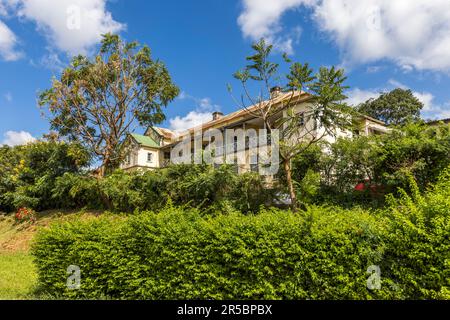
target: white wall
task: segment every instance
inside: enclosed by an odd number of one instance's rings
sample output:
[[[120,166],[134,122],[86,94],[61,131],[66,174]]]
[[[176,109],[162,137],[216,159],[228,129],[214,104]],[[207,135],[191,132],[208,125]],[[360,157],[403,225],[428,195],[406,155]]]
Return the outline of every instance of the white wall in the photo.
[[[135,167],[160,168],[160,159],[159,150],[157,149],[142,147],[136,146],[130,150],[130,163],[124,163],[121,167],[122,169],[126,169]],[[148,160],[148,153],[154,154],[150,163]]]

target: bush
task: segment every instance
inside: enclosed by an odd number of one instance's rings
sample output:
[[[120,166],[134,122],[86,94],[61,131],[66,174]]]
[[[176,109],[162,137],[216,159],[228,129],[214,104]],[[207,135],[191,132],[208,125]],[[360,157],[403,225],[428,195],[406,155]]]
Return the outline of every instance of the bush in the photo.
[[[57,179],[67,173],[79,173],[89,162],[89,156],[83,148],[75,143],[58,142],[53,140],[39,141],[24,146],[10,147],[4,146],[0,148],[0,210],[9,211],[13,211],[22,207],[29,207],[36,210],[43,210],[59,208],[63,205],[51,196]],[[64,200],[64,196],[60,199]]]
[[[280,210],[263,210],[257,215],[245,215],[238,213],[207,215],[196,209],[166,208],[158,213],[148,212],[123,218],[108,216],[83,222],[77,221],[56,225],[38,233],[32,250],[38,267],[40,288],[47,294],[77,298],[92,298],[107,297],[121,299],[450,299],[450,168],[441,177],[438,183],[422,197],[411,175],[410,181],[413,197],[402,191],[402,198],[389,200],[390,206],[383,211],[371,212],[356,208],[345,210],[338,207],[311,207],[296,214]],[[66,267],[77,264],[81,269],[82,278],[80,291],[66,289]],[[381,272],[381,289],[372,291],[367,288],[369,267],[379,267]]]
[[[257,212],[261,206],[270,204],[273,198],[273,190],[267,188],[262,177],[254,173],[239,175],[235,174],[230,167],[225,166],[215,169],[211,166],[201,165],[175,165],[161,170],[140,172],[126,172],[119,170],[100,180],[92,177],[68,173],[57,179],[53,194],[56,203],[61,203],[66,208],[80,208],[105,209],[117,212],[129,212],[151,210],[155,211],[163,209],[168,203],[202,209],[203,211],[212,212],[229,204],[232,208],[245,212]]]
[[[214,217],[202,215],[199,211],[168,208],[157,214],[148,212],[119,221],[106,217],[85,222],[71,222],[40,231],[36,238],[33,250],[39,272],[39,283],[42,290],[49,294],[74,298],[92,298],[107,297],[123,299],[366,299],[390,296],[391,291],[370,292],[366,286],[368,266],[379,263],[382,256],[380,235],[383,229],[383,222],[362,211],[345,211],[334,208],[313,208],[307,212],[298,214],[277,210],[264,211],[255,216],[236,213]],[[66,289],[67,274],[66,270],[69,265],[80,266],[82,278],[80,291]]]
[[[386,235],[387,247],[382,265],[388,276],[393,281],[393,285],[402,297],[410,299],[450,299],[450,169],[443,171],[438,183],[423,196],[419,194],[419,189],[414,179],[410,175],[411,197],[401,190],[402,197],[398,199],[390,198],[390,208],[387,212],[390,232]]]

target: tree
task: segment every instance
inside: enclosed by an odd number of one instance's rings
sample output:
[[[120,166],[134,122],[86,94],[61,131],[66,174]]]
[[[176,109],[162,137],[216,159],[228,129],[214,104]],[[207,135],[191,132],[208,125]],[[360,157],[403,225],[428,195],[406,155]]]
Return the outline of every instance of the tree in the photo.
[[[0,210],[10,211],[22,207],[29,207],[40,210],[57,208],[59,203],[52,198],[53,191],[58,177],[62,177],[66,173],[79,173],[89,165],[90,158],[88,153],[79,143],[70,143],[58,141],[48,135],[46,140],[43,139],[24,146],[9,147],[5,146],[0,148]]]
[[[242,70],[235,73],[234,77],[241,82],[243,89],[242,99],[235,99],[240,106],[254,116],[262,120],[270,134],[277,129],[279,133],[280,157],[286,176],[286,180],[293,210],[297,210],[297,194],[296,185],[292,178],[292,160],[297,156],[306,152],[310,147],[319,144],[327,134],[335,135],[338,129],[343,130],[351,128],[353,124],[350,108],[343,102],[347,97],[343,93],[347,88],[344,84],[346,78],[343,70],[333,67],[329,68],[323,67],[315,74],[309,65],[291,61],[287,56],[283,54],[284,62],[289,65],[289,73],[282,77],[279,71],[280,65],[269,60],[273,47],[262,39],[257,43],[253,44],[254,55],[247,57],[249,64]],[[294,108],[297,103],[296,98],[299,92],[307,92],[313,97],[309,102],[311,106],[306,112],[296,113]],[[287,98],[280,101],[279,97],[272,94],[271,89],[274,85],[284,82],[283,91],[288,93]],[[250,88],[257,88],[258,94],[252,94]],[[287,111],[284,117],[275,116],[283,111]],[[316,125],[307,125],[312,123]]]
[[[83,56],[78,56],[73,59],[71,65],[63,71],[60,79],[53,79],[52,88],[41,93],[39,99],[40,106],[48,109],[51,116],[51,127],[62,136],[82,143],[101,164],[100,176],[118,167],[123,160],[124,152],[123,143],[128,132],[133,131],[137,125],[148,126],[162,122],[165,118],[162,108],[169,104],[179,93],[178,87],[174,85],[167,69],[163,63],[152,58],[149,47],[143,46],[136,42],[126,43],[116,35],[107,34],[103,36],[102,44],[98,54],[93,59]]]
[[[424,106],[413,94],[411,90],[404,90],[399,88],[387,93],[382,94],[378,99],[371,99],[358,106],[358,111],[362,113],[385,122],[389,125],[401,125],[411,121],[415,121],[420,120],[420,112]]]

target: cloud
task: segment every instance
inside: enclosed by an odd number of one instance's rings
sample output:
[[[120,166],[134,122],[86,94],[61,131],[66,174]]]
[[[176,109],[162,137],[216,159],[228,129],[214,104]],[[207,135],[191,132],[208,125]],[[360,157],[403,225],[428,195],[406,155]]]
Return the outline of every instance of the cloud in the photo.
[[[433,111],[434,107],[435,109],[434,102],[434,98],[435,98],[433,94],[426,92],[413,92],[414,96],[421,102],[422,102],[424,106],[423,110],[424,112],[429,111]]]
[[[194,97],[183,91],[178,97],[179,100],[189,100],[193,101],[196,105],[195,110],[191,111],[184,117],[178,116],[169,120],[170,129],[177,132],[181,132],[194,127],[204,124],[204,123],[212,121],[212,113],[221,109],[219,105],[213,103],[211,99],[207,97],[203,98],[198,98]]]
[[[380,96],[380,92],[375,90],[365,90],[357,88],[356,88],[347,92],[347,94],[348,98],[346,102],[350,105],[356,106],[368,100],[373,98],[374,99],[378,98]]]
[[[30,59],[30,64],[35,67],[47,69],[57,73],[61,73],[67,65],[61,60],[59,55],[50,48],[46,48],[48,49],[48,53],[44,55],[39,59],[36,61],[32,59]]]
[[[23,131],[18,132],[14,131],[9,131],[4,134],[4,139],[2,143],[0,144],[5,145],[7,145],[13,147],[13,146],[24,145],[28,143],[36,141],[36,140],[30,133]]]
[[[386,59],[391,60],[406,70],[416,69],[421,70],[450,70],[450,57],[448,53],[450,49],[450,2],[445,0],[417,0],[413,1],[403,0],[367,0],[363,1],[353,0],[323,0],[317,2],[314,12],[314,18],[321,30],[329,34],[340,48],[345,60],[351,63],[364,63]]]
[[[24,54],[17,49],[18,41],[16,36],[7,25],[0,20],[0,58],[6,61],[15,61],[20,59]]]
[[[284,12],[302,5],[308,5],[315,2],[314,0],[280,0],[276,1],[258,0],[243,0],[243,11],[238,19],[238,23],[245,37],[249,38],[254,41],[264,38],[269,42],[274,44],[275,48],[286,53],[292,54],[293,50],[293,43],[298,42],[301,34],[301,28],[297,26],[289,32],[282,33],[283,29],[280,23],[281,18]]]
[[[54,48],[72,55],[83,54],[87,54],[91,48],[101,40],[101,35],[107,33],[117,33],[125,29],[125,25],[114,20],[110,12],[107,11],[106,6],[107,0],[0,0],[0,4],[4,3],[2,12],[6,13],[6,8],[13,14],[24,20],[28,20],[36,23],[38,31],[46,37],[50,46]],[[0,40],[1,38],[1,26],[0,24]],[[8,42],[14,44],[15,42],[11,40]]]
[[[177,117],[169,120],[170,129],[177,132],[182,132],[186,130],[203,124],[207,122],[212,121],[212,114],[209,112],[204,112],[192,111],[184,117]]]
[[[106,0],[21,0],[22,4],[19,10],[19,16],[36,22],[39,30],[44,33],[49,40],[55,47],[72,55],[86,53],[90,47],[98,43],[101,39],[101,35],[109,32],[116,33],[123,30],[126,27],[113,19],[111,13],[106,10]]]
[[[420,92],[412,90],[410,87],[394,79],[389,79],[386,87],[382,88],[369,89],[365,89],[355,88],[348,91],[347,94],[348,98],[346,102],[350,105],[354,105],[355,106],[361,103],[365,102],[370,99],[374,99],[378,98],[381,94],[390,92],[394,89],[399,88],[405,90],[411,90],[414,96],[420,101],[424,104],[423,111],[431,111],[435,108],[434,103],[435,96],[428,92]]]
[[[245,37],[249,37],[253,39],[264,37],[271,39],[279,39],[284,32],[280,21],[284,13],[290,10],[305,8],[309,8],[313,19],[320,30],[329,36],[331,42],[335,42],[340,49],[345,64],[356,64],[369,63],[386,59],[394,62],[406,71],[416,70],[450,71],[450,5],[450,1],[446,0],[394,0],[281,0],[277,1],[255,0],[243,0],[243,11],[238,20],[239,25]]]

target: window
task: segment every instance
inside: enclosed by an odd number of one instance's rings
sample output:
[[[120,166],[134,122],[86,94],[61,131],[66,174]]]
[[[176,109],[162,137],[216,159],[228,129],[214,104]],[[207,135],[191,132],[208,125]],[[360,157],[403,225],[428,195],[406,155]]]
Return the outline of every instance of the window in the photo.
[[[305,115],[302,111],[302,113],[299,113],[298,116],[298,122],[299,126],[304,126],[305,124]]]
[[[257,155],[255,155],[251,157],[251,159],[250,168],[251,172],[259,172],[259,156]]]
[[[147,153],[147,162],[153,162],[153,153]]]

